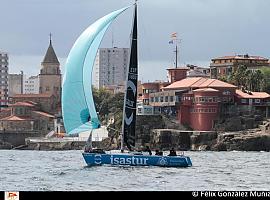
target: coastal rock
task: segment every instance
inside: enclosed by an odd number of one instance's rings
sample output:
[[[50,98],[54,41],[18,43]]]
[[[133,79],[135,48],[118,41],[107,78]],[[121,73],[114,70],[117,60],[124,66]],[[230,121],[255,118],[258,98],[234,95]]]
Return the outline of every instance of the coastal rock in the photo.
[[[210,149],[212,150],[219,151],[223,151],[225,150],[230,151],[234,150],[241,151],[270,151],[270,134],[261,133],[260,131],[243,131],[241,132],[240,132],[220,134],[218,138],[217,143]]]
[[[217,132],[194,132],[191,136],[191,150],[210,150],[212,145],[213,146],[216,142],[217,138]]]
[[[150,142],[152,148],[156,148],[164,150],[167,150],[173,147],[178,150],[189,150],[191,145],[190,136],[193,133],[189,131],[183,131],[171,129],[154,129],[151,131],[151,135]]]
[[[12,149],[13,147],[13,145],[7,142],[0,141],[0,149]]]

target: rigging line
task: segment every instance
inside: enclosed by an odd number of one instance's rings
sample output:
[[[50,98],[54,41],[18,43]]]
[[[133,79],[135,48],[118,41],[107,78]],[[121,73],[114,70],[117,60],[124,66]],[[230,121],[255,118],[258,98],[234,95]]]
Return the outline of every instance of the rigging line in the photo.
[[[111,25],[112,39],[112,48],[114,48],[114,23],[113,21]]]

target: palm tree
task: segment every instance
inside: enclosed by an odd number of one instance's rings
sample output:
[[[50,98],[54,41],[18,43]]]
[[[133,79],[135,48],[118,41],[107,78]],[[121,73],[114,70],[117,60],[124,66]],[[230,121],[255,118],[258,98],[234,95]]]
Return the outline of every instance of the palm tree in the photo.
[[[246,84],[246,75],[247,67],[243,65],[239,65],[241,66],[238,66],[237,70],[233,73],[232,79],[235,85],[236,84],[239,87],[237,88],[241,88],[243,85],[245,88]]]
[[[256,70],[254,74],[254,80],[255,78],[254,84],[255,82],[254,87],[254,91],[262,91],[262,87],[264,80],[263,82],[264,78],[263,73],[262,74],[261,70]]]

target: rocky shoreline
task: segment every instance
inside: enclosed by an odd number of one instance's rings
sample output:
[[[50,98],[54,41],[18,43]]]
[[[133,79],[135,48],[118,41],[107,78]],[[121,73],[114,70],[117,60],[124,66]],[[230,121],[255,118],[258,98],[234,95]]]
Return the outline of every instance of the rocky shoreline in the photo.
[[[153,150],[156,149],[168,150],[173,146],[176,150],[193,151],[270,151],[270,134],[261,132],[260,129],[252,129],[243,131],[231,132],[205,132],[183,131],[172,129],[152,129],[150,136],[150,143],[144,143],[144,145],[149,145]],[[0,149],[10,149],[33,150],[43,150],[47,151],[54,150],[82,150],[85,144],[85,141],[62,141],[60,140],[56,142],[34,142],[23,145],[16,147],[8,143],[0,143]],[[95,142],[92,146],[108,150],[119,149],[120,141],[119,139],[111,138],[107,138],[101,142]],[[137,145],[142,147],[142,144]]]

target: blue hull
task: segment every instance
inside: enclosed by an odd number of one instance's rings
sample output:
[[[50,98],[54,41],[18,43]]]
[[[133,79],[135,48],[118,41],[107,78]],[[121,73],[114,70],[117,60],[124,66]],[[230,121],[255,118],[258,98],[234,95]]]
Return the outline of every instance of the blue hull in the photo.
[[[97,166],[101,165],[106,164],[117,166],[127,165],[130,166],[152,166],[173,167],[188,167],[192,166],[192,164],[191,159],[187,156],[161,156],[151,155],[153,156],[147,155],[134,155],[126,153],[112,154],[108,154],[88,153],[82,153],[83,156],[88,166]]]

